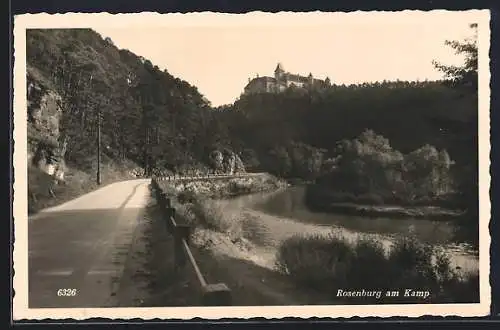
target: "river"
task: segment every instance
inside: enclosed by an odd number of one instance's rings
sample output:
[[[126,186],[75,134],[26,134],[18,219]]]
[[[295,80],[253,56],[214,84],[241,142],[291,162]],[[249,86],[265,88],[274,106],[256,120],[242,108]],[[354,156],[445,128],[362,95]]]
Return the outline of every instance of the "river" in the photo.
[[[464,271],[470,271],[477,272],[479,266],[478,253],[467,244],[453,242],[454,225],[448,222],[406,218],[397,219],[393,218],[357,216],[331,213],[320,213],[310,211],[304,203],[305,187],[296,186],[269,193],[259,193],[242,196],[233,199],[219,200],[218,205],[222,208],[225,215],[232,216],[242,216],[253,221],[245,221],[246,227],[250,233],[249,237],[258,247],[254,262],[268,266],[272,264],[272,258],[280,241],[295,234],[322,233],[328,233],[334,231],[349,239],[355,239],[361,235],[370,236],[381,242],[385,247],[389,248],[396,237],[403,235],[414,235],[421,241],[443,249],[450,257],[452,264],[459,267]]]

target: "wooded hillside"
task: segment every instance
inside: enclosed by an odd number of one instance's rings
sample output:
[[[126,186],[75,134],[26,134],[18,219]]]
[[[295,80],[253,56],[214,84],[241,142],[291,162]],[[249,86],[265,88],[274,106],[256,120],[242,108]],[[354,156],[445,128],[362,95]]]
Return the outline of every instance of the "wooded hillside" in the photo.
[[[227,140],[223,129],[215,120],[209,103],[192,85],[161,70],[151,62],[127,50],[119,50],[109,38],[104,39],[95,31],[88,29],[53,29],[49,30],[28,30],[27,35],[27,54],[28,80],[41,83],[62,96],[62,116],[59,140],[66,139],[68,144],[65,158],[68,164],[84,170],[90,168],[95,161],[96,153],[96,131],[99,111],[102,117],[102,152],[112,159],[130,159],[150,171],[156,167],[174,170],[184,164],[196,165],[203,162],[211,147],[218,142]]]

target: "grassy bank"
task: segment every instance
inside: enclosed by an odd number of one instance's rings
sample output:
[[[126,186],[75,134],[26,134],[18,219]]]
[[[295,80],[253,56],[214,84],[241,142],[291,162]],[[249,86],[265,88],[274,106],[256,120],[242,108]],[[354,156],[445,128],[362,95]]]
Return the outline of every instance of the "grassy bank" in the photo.
[[[92,191],[100,187],[96,182],[95,174],[91,174],[73,168],[69,168],[66,173],[66,177],[64,181],[59,181],[56,183],[53,177],[33,166],[28,166],[28,213],[33,214],[45,208],[57,205],[65,202]],[[115,182],[135,178],[128,172],[129,168],[116,165],[104,165],[101,170],[102,186]]]
[[[307,236],[295,236],[283,242],[278,251],[277,258],[277,267],[281,273],[286,274],[296,282],[297,286],[327,293],[334,299],[341,299],[346,303],[470,303],[479,301],[479,279],[477,274],[462,274],[451,266],[447,256],[438,251],[420,243],[414,238],[400,238],[387,252],[379,242],[368,239],[351,242],[339,235],[333,233],[328,236],[317,235]],[[397,293],[387,296],[386,292]]]

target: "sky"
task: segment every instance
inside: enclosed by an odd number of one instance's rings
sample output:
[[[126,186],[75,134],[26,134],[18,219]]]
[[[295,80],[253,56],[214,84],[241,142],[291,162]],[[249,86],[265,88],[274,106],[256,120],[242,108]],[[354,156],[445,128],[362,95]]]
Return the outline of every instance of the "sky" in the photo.
[[[215,106],[232,103],[239,97],[248,81],[256,76],[272,76],[277,63],[281,62],[286,71],[307,76],[310,72],[319,79],[329,78],[334,84],[346,84],[390,80],[434,80],[442,78],[442,74],[434,68],[432,61],[436,60],[448,64],[461,64],[464,58],[456,55],[452,49],[444,45],[445,40],[462,40],[472,34],[468,25],[474,22],[469,15],[434,15],[424,12],[412,15],[400,12],[381,15],[356,15],[344,14],[339,16],[289,15],[284,18],[271,14],[266,19],[260,20],[239,15],[226,15],[210,21],[186,16],[184,24],[165,24],[155,25],[141,24],[98,26],[92,28],[105,37],[111,38],[117,47],[127,49],[151,61],[161,69],[167,69],[169,73],[194,85]],[[182,23],[182,18],[176,17]]]

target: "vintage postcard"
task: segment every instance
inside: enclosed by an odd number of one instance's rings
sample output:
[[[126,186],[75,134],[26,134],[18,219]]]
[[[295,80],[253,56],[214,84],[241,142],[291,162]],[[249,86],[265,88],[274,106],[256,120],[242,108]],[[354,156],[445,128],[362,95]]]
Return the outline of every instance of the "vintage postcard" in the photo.
[[[426,11],[332,13],[254,12],[246,14],[197,13],[185,14],[28,14],[15,17],[14,116],[14,320],[99,318],[186,319],[383,316],[485,316],[490,310],[489,256],[490,182],[489,10],[453,11]]]

